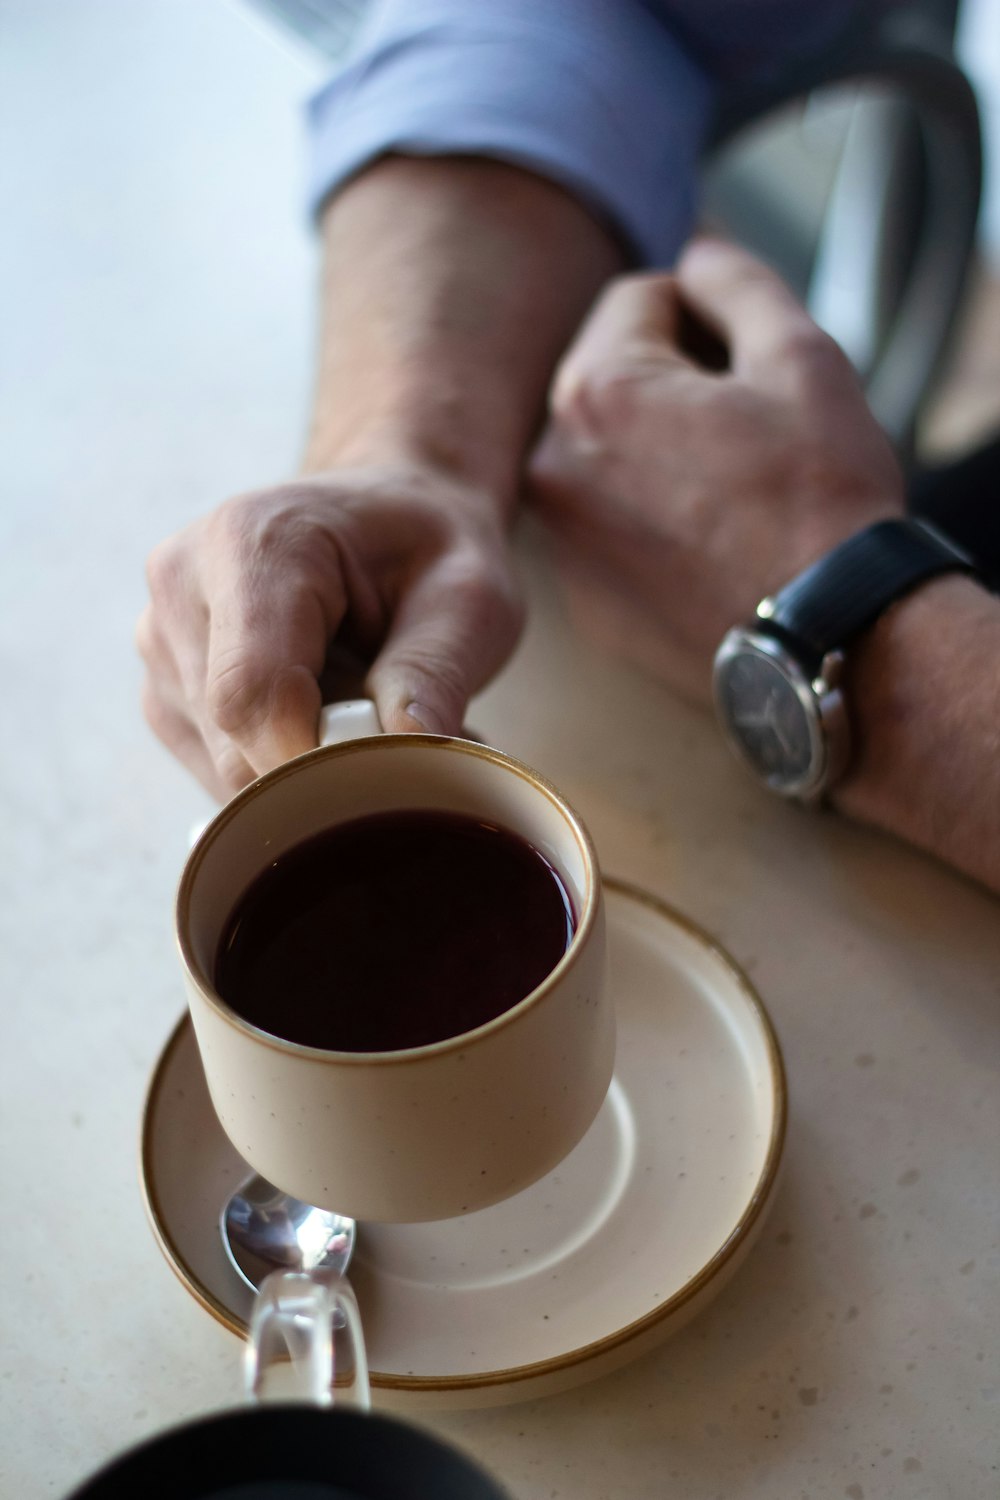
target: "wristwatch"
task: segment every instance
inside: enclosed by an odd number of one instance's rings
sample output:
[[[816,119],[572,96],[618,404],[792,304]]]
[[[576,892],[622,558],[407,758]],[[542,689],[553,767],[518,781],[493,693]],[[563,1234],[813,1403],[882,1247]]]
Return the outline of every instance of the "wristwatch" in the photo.
[[[977,572],[971,557],[927,521],[902,518],[880,521],[849,538],[786,585],[777,595],[761,600],[752,623],[728,630],[714,658],[713,689],[717,715],[730,745],[761,782],[780,795],[808,802],[818,800],[846,773],[851,751],[849,716],[841,688],[846,648],[894,602],[924,581],[947,571]]]

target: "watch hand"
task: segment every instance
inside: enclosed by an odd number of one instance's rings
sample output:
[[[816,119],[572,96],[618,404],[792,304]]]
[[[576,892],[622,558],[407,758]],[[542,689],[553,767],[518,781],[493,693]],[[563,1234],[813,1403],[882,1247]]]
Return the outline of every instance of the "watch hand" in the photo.
[[[748,724],[752,727],[768,731],[772,737],[772,742],[776,742],[780,750],[786,757],[792,753],[793,747],[782,724],[780,713],[780,695],[776,689],[770,689],[767,694],[763,712],[751,715],[738,721],[742,725]]]
[[[787,755],[793,754],[794,743],[790,740],[779,716],[775,714],[770,716],[770,727],[782,750]],[[773,700],[769,698],[769,709]]]
[[[735,723],[742,728],[771,728],[771,715],[768,708],[763,712],[744,711],[734,715]]]

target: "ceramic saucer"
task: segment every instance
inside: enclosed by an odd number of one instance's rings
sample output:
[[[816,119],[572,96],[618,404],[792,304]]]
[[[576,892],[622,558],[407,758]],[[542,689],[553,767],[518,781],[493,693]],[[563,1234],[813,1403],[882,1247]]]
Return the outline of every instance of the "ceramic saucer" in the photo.
[[[376,1397],[382,1407],[477,1406],[522,1400],[572,1386],[620,1365],[662,1341],[723,1287],[759,1229],[775,1182],[785,1130],[786,1096],[780,1052],[767,1013],[747,978],[708,935],[651,895],[606,879],[609,949],[618,1020],[617,1070],[605,1104],[586,1137],[553,1173],[511,1199],[463,1218],[416,1225],[362,1225],[350,1276],[361,1306]],[[221,1207],[248,1169],[219,1127],[210,1102],[191,1025],[185,1016],[167,1043],[150,1082],[143,1123],[141,1167],[147,1209],[160,1246],[186,1288],[233,1332],[245,1333],[251,1298],[222,1249],[219,1226]]]

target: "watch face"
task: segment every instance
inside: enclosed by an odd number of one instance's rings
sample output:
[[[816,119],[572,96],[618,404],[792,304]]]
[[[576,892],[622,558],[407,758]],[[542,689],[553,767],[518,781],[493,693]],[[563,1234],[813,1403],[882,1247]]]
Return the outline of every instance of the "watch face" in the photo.
[[[792,796],[807,791],[820,775],[822,750],[815,707],[804,675],[776,642],[757,643],[747,638],[733,642],[729,637],[717,657],[715,677],[716,705],[734,746],[759,778],[776,791]]]

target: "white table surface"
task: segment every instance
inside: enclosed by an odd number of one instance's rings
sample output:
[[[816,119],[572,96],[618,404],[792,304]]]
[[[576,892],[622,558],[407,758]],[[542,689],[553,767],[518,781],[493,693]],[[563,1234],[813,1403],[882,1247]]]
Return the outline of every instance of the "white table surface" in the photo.
[[[143,558],[156,539],[228,495],[292,472],[307,405],[313,251],[302,217],[298,104],[311,83],[308,66],[218,0],[8,0],[0,7],[2,432],[0,611],[2,1232],[0,1236],[0,1493],[22,1500],[62,1494],[113,1452],[175,1421],[238,1399],[237,1342],[188,1297],[163,1260],[144,1219],[137,1177],[138,1120],[149,1072],[183,1004],[170,940],[171,898],[189,827],[208,803],[142,725],[131,630],[144,599]],[[493,1467],[519,1500],[685,1500],[994,1497],[1000,1492],[997,1227],[1000,910],[991,897],[876,835],[771,803],[740,775],[707,720],[573,639],[532,562],[534,621],[517,659],[472,715],[489,737],[550,774],[590,822],[606,869],[650,888],[706,925],[753,975],[780,1031],[790,1076],[791,1112],[784,1179],[761,1241],[717,1302],[657,1353],[596,1383],[536,1403],[421,1418]]]

